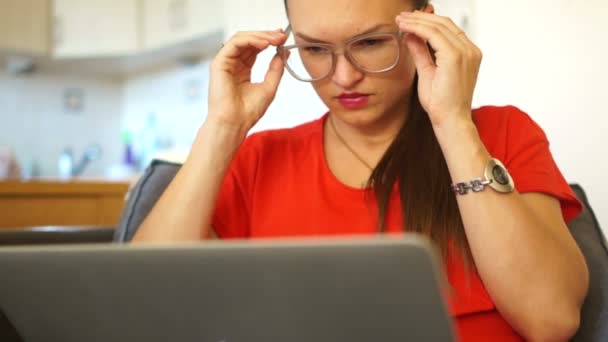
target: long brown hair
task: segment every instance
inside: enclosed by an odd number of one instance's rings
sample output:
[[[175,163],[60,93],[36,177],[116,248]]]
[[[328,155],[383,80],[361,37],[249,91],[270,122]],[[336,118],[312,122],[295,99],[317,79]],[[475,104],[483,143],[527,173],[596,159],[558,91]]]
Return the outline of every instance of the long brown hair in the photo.
[[[396,183],[399,190],[404,228],[409,232],[416,232],[428,236],[437,246],[444,259],[452,247],[462,254],[466,265],[472,265],[472,257],[464,229],[455,194],[450,188],[451,178],[448,167],[437,139],[435,135],[428,115],[420,103],[417,90],[418,80],[416,75],[413,84],[408,118],[372,173],[368,182],[377,200],[379,217],[378,228],[380,232],[385,231],[386,216],[392,192]],[[417,8],[423,8],[428,4],[428,0],[414,0]],[[283,0],[287,11],[287,0]]]

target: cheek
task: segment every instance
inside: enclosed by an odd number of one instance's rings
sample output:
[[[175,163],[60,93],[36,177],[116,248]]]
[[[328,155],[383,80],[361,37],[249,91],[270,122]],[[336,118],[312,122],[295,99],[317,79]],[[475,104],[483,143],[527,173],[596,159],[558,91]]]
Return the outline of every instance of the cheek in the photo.
[[[406,95],[410,90],[413,84],[416,73],[415,65],[408,52],[405,50],[398,65],[392,70],[383,76],[383,78],[387,84],[386,86],[391,95]]]
[[[415,64],[409,51],[404,43],[402,48],[401,55],[399,63],[395,69],[396,73],[397,73],[406,79],[412,79],[416,72]]]
[[[327,80],[319,82],[313,83],[312,82],[312,86],[314,90],[323,102],[328,106],[330,105],[330,101],[335,94],[332,92],[335,92],[335,88],[331,86],[331,81]]]

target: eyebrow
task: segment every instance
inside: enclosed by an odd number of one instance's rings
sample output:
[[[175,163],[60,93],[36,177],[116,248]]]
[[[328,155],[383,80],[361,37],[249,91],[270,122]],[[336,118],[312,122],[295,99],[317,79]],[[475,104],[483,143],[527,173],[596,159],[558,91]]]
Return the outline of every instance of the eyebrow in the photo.
[[[392,27],[395,25],[389,24],[378,24],[360,33],[352,38],[357,37],[365,35],[371,33],[380,29],[380,28],[387,27]],[[298,32],[299,33],[295,33],[295,35],[309,42],[316,43],[320,43],[331,44],[331,42],[326,41],[308,36],[308,35]]]

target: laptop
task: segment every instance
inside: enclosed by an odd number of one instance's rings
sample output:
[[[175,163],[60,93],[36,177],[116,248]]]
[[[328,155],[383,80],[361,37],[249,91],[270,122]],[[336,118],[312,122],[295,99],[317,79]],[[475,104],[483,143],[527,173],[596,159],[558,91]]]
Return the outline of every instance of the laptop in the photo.
[[[447,311],[438,259],[426,239],[415,236],[406,237],[215,242],[174,245],[86,245],[0,248],[0,308],[26,342],[163,341],[220,342],[248,342],[425,341],[452,341],[454,337],[452,323]]]

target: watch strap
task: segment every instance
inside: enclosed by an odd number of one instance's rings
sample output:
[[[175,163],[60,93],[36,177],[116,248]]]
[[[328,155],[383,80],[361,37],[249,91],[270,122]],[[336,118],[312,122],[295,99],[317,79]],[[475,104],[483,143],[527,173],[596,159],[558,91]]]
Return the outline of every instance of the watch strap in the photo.
[[[484,190],[486,186],[490,185],[494,181],[485,179],[478,178],[472,180],[469,182],[463,182],[457,183],[452,185],[452,190],[458,194],[463,195],[467,194],[470,191],[476,192],[480,192]]]

